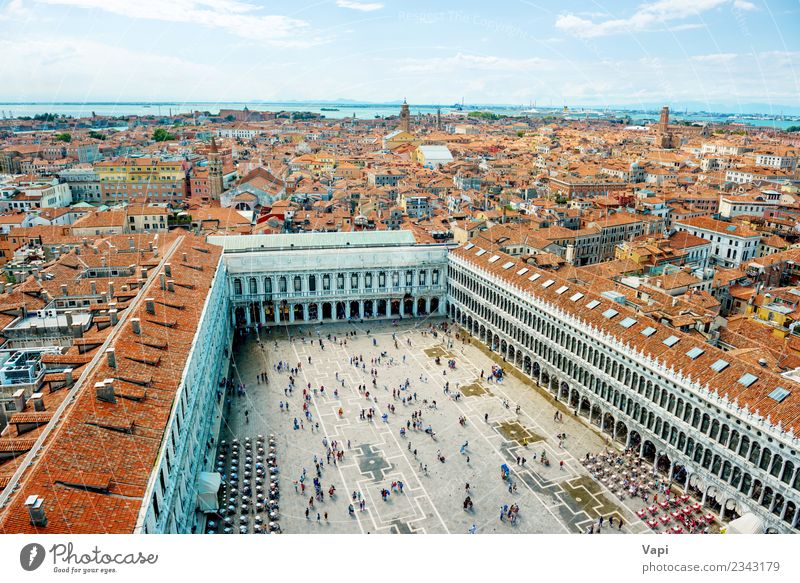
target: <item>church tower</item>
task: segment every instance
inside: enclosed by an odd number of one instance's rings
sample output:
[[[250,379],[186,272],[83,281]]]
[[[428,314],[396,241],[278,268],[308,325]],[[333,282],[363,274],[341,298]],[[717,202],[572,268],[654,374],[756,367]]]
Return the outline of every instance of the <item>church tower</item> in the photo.
[[[212,137],[210,150],[208,156],[208,173],[209,193],[211,200],[219,200],[223,190],[223,166],[221,156],[219,153],[214,137]]]
[[[410,114],[409,107],[405,99],[401,107],[400,118],[399,130],[409,133],[410,131]]]

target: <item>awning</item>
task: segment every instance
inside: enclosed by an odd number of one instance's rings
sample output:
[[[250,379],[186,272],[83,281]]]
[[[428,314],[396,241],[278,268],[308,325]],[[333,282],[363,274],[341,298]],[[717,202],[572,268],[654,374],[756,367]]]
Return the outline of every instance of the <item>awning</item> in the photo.
[[[763,520],[754,514],[752,513],[748,513],[732,521],[727,525],[726,534],[763,534],[765,529]]]
[[[197,481],[197,501],[198,509],[203,512],[216,512],[219,508],[217,494],[221,485],[222,479],[220,474],[216,472],[201,472]]]

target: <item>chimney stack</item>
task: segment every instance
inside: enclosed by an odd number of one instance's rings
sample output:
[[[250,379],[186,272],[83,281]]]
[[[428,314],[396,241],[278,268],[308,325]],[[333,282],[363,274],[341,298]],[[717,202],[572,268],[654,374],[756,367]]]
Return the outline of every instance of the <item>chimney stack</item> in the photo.
[[[68,290],[68,286],[65,284],[61,284],[61,286],[60,287],[62,296],[67,296],[69,295]]]
[[[166,290],[166,276],[164,272],[161,272],[159,275],[160,282],[160,286],[162,290]]]
[[[155,308],[154,299],[152,298],[146,298],[145,301],[146,309],[147,313],[151,314],[155,314]]]
[[[94,387],[97,400],[100,401],[110,403],[116,403],[115,393],[113,379],[105,379],[104,381],[95,383]]]
[[[35,411],[45,411],[45,405],[43,399],[43,394],[40,392],[36,392],[31,395],[31,400],[33,404]]]
[[[110,281],[108,283],[108,289],[107,293],[109,301],[114,297],[114,283]]]
[[[70,328],[72,327],[73,323],[73,319],[72,312],[71,310],[67,310],[66,312],[65,310],[65,318],[66,326]]]
[[[25,504],[28,510],[31,525],[38,527],[46,527],[48,522],[43,505],[44,499],[36,495],[31,495],[26,499]]]
[[[26,402],[26,398],[25,394],[24,389],[20,389],[13,393],[12,397],[14,404],[16,412],[22,412],[25,410]]]
[[[168,280],[167,284],[167,288],[169,292],[174,292],[174,281],[172,280]]]
[[[148,275],[148,271],[147,268],[143,267],[141,270],[141,278],[143,279],[147,279]]]
[[[188,256],[186,252],[183,252],[182,255],[182,261],[185,263],[189,262],[188,261]]]
[[[97,288],[96,281],[92,280],[90,283],[91,294],[94,295],[98,294],[97,293]]]
[[[116,369],[117,364],[116,363],[115,351],[114,348],[110,348],[106,350],[107,362],[109,367],[112,368]]]
[[[167,277],[171,277],[172,276],[171,265],[170,263],[166,263],[164,266],[165,274],[166,272]]]
[[[65,380],[67,386],[70,387],[73,385],[73,370],[72,368],[68,368],[64,370]]]
[[[135,243],[133,238],[129,238],[129,247],[131,250],[135,249]]]
[[[118,323],[118,310],[115,308],[111,308],[109,311],[110,320],[113,327]]]
[[[134,334],[139,335],[141,334],[141,326],[140,319],[138,318],[132,318],[131,321],[131,327]]]

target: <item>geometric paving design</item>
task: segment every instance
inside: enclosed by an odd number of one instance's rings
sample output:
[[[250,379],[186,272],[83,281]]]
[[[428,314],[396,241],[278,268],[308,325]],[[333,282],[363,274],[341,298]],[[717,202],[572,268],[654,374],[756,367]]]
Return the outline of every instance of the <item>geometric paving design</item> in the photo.
[[[476,382],[461,387],[460,390],[463,395],[467,397],[478,396],[483,395],[489,392],[482,386]]]
[[[452,358],[454,355],[443,348],[439,346],[428,348],[423,350],[428,357],[434,358],[438,357],[441,358]]]
[[[524,427],[518,421],[505,421],[495,424],[497,431],[506,439],[517,443],[522,446],[544,440],[543,437]]]

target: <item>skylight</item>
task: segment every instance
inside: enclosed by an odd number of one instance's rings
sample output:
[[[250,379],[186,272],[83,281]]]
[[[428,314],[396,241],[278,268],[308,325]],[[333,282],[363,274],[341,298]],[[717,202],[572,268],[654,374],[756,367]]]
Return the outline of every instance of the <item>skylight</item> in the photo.
[[[469,250],[473,248],[476,245],[473,243],[469,243],[465,246],[465,250]]]
[[[656,329],[652,327],[649,326],[642,330],[641,334],[647,337],[649,337],[653,335],[656,331]]]
[[[758,377],[750,373],[746,373],[737,381],[745,387],[749,387],[758,380]]]
[[[514,265],[514,262],[509,261],[511,262],[507,262],[501,267],[505,270],[506,270],[510,268]]]
[[[776,387],[768,396],[779,403],[780,403],[788,397],[791,393],[791,392],[781,387]]]
[[[486,250],[482,249],[480,249],[476,252],[476,256],[481,256],[486,253]]]
[[[557,294],[560,295],[567,291],[570,288],[567,286],[560,286],[556,291]]]
[[[549,288],[554,282],[555,284],[554,280],[549,279],[542,284],[542,287],[547,288]]]
[[[522,268],[515,273],[520,276],[523,275],[529,271],[529,269],[524,267]]]
[[[620,312],[612,308],[610,308],[605,311],[602,314],[605,318],[610,319],[616,316]]]
[[[662,341],[666,346],[671,347],[678,343],[679,342],[679,338],[673,335],[672,335]]]
[[[627,329],[631,327],[638,322],[634,319],[629,317],[624,318],[622,321],[618,323],[623,327]]]
[[[716,372],[721,372],[726,369],[729,365],[729,362],[726,361],[722,359],[719,359],[709,367]]]
[[[542,276],[538,273],[533,273],[528,279],[533,282],[540,278]]]
[[[601,303],[597,300],[592,300],[586,305],[587,309],[589,309],[591,310],[597,307]]]
[[[697,358],[704,353],[704,350],[698,347],[695,347],[686,352],[686,354],[689,358],[693,360]]]
[[[579,300],[584,297],[584,294],[580,292],[578,292],[576,293],[570,297],[571,302],[575,302]]]
[[[489,259],[489,263],[493,263],[499,260],[500,256],[498,255],[494,255]]]

